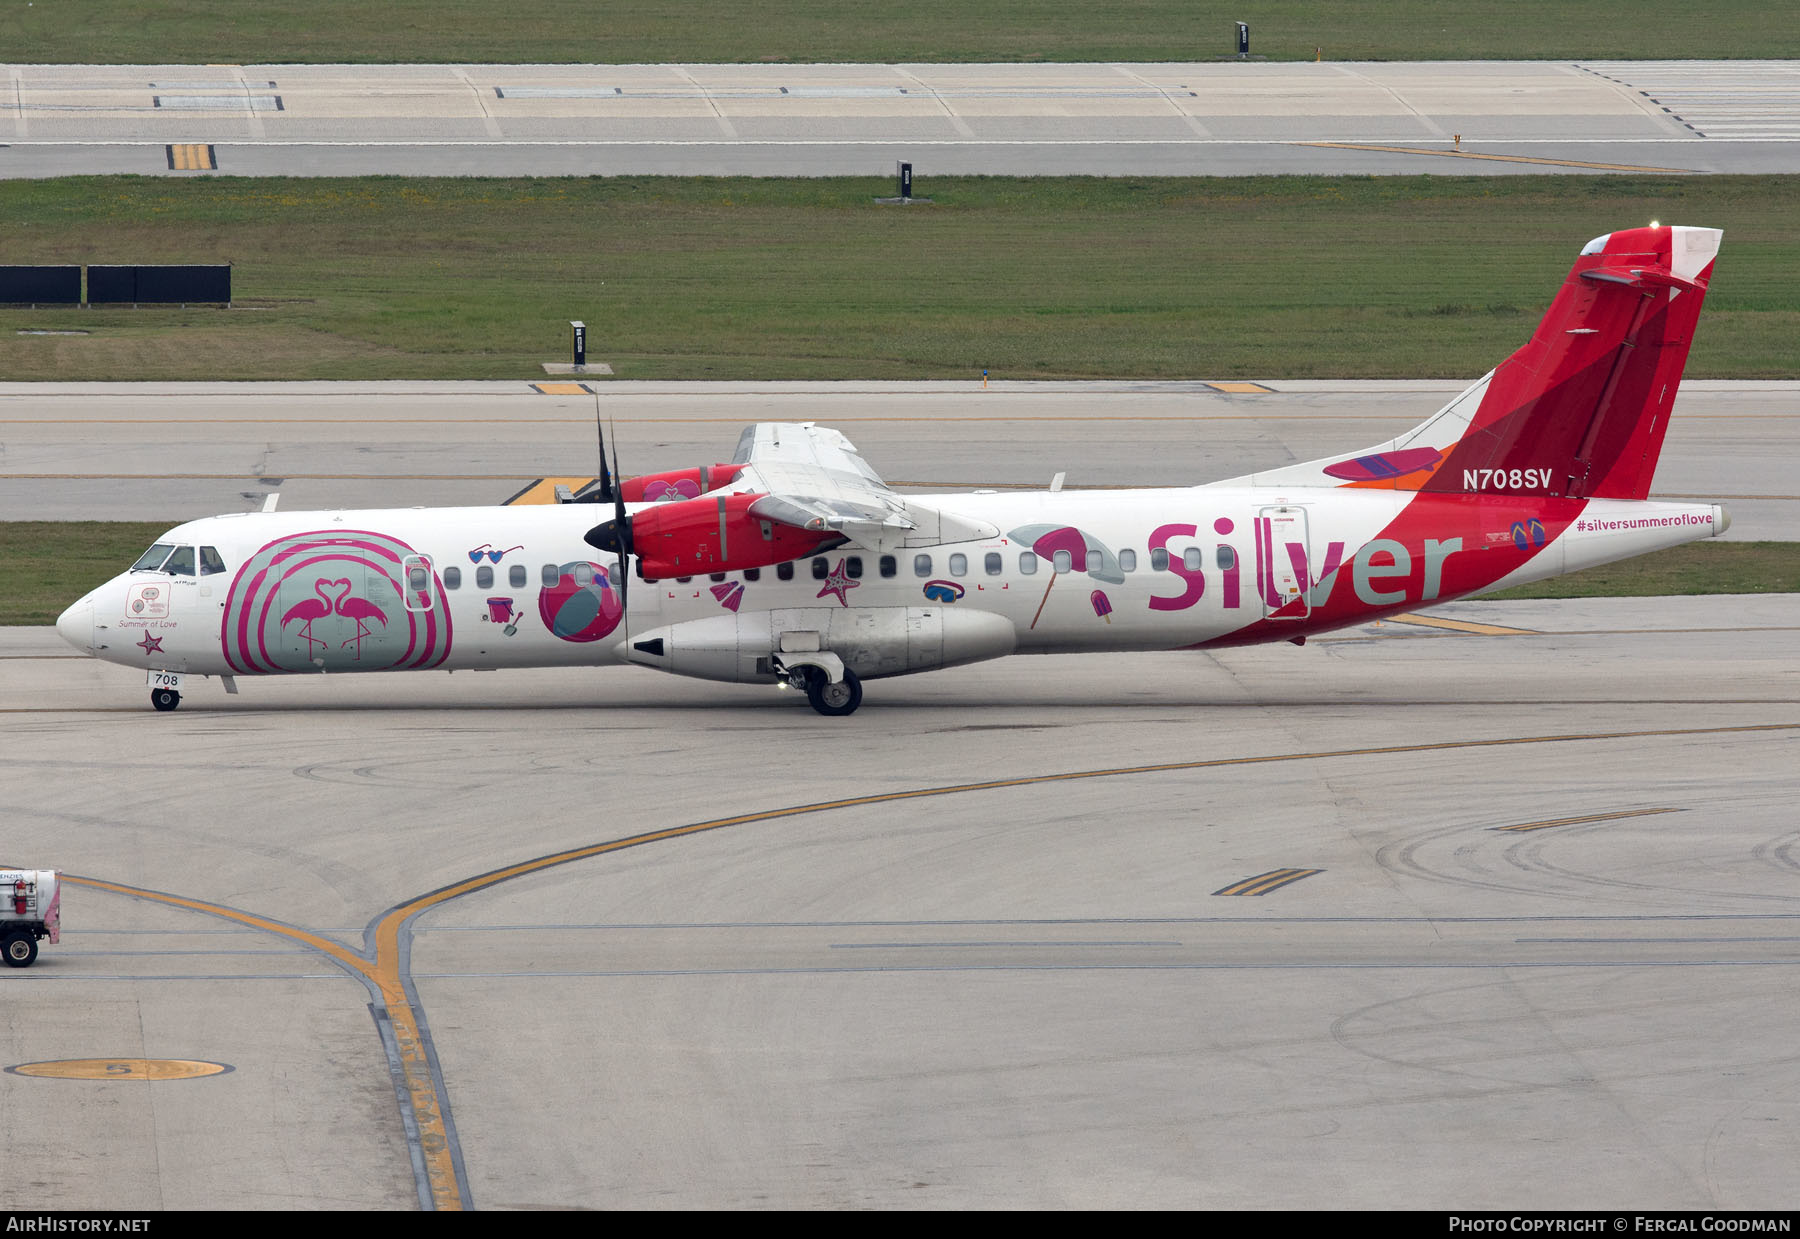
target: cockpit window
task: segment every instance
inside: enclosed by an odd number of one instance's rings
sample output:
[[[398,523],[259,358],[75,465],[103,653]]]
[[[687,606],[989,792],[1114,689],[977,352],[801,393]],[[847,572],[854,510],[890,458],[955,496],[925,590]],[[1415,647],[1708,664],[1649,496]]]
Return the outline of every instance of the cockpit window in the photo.
[[[200,575],[211,575],[226,572],[226,565],[216,548],[211,546],[201,546],[199,550]]]
[[[157,543],[147,550],[132,567],[131,571],[154,570],[160,568],[173,549],[173,544]]]
[[[196,575],[195,552],[193,546],[181,546],[176,548],[163,566],[163,570],[170,575],[192,576]]]

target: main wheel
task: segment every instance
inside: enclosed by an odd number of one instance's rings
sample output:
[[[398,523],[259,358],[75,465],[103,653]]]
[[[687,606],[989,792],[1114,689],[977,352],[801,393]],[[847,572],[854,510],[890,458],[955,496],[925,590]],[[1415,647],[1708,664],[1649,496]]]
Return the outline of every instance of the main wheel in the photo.
[[[170,689],[156,689],[151,692],[151,700],[154,707],[159,711],[174,711],[180,703],[180,693]]]
[[[836,683],[831,683],[823,671],[815,670],[808,680],[807,692],[809,703],[820,714],[831,717],[845,716],[855,712],[863,698],[859,678],[846,667],[843,680]]]
[[[28,932],[16,931],[5,938],[3,949],[5,961],[10,967],[21,968],[26,967],[33,963],[38,953],[38,947],[34,936]]]

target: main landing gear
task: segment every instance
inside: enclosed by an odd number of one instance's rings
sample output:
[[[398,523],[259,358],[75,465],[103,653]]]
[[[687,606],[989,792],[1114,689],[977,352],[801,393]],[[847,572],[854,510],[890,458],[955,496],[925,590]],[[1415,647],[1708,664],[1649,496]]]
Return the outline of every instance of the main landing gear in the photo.
[[[808,668],[806,690],[809,702],[815,711],[829,717],[847,716],[855,711],[861,703],[863,694],[860,681],[853,671],[845,667],[842,680],[833,684],[823,669],[812,667]]]
[[[159,688],[152,690],[150,696],[151,702],[156,710],[164,712],[175,710],[181,701],[181,694],[173,689]]]
[[[784,687],[803,689],[812,708],[823,716],[836,717],[849,715],[859,707],[863,695],[859,678],[834,654],[819,651],[815,648],[791,654],[776,653],[773,657],[773,670],[782,678]],[[833,673],[840,677],[834,681]]]

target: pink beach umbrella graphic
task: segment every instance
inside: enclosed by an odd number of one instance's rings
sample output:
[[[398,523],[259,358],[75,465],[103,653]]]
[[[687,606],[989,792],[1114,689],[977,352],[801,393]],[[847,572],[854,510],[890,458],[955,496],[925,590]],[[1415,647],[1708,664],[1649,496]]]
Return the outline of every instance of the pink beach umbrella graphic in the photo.
[[[1105,583],[1122,584],[1125,578],[1114,553],[1097,539],[1076,527],[1038,524],[1021,527],[1010,532],[1009,537],[1030,545],[1036,555],[1051,562],[1053,572],[1030,627],[1035,628],[1060,573],[1055,571],[1055,557],[1058,552],[1068,552],[1070,571],[1085,573]],[[1096,614],[1105,617],[1110,610],[1110,602],[1103,613],[1095,602]]]

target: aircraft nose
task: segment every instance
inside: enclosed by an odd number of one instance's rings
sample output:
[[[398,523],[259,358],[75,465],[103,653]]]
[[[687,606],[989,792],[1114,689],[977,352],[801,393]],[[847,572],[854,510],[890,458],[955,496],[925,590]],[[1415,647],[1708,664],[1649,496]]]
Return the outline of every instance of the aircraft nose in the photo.
[[[81,599],[66,609],[59,617],[56,624],[58,634],[71,645],[84,652],[91,652],[94,648],[94,606],[90,596]]]

